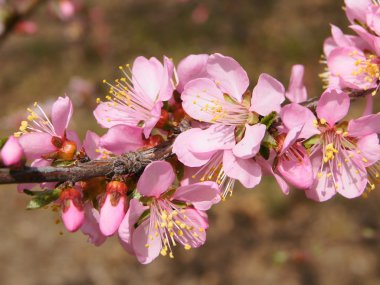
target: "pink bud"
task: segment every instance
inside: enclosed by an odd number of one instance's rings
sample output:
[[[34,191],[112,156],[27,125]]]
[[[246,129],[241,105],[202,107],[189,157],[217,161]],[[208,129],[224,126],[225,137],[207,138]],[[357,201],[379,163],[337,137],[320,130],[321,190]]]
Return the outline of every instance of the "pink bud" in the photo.
[[[75,13],[75,9],[74,5],[72,1],[65,0],[61,0],[59,4],[59,11],[60,17],[64,20],[66,20],[72,17]]]
[[[77,231],[82,225],[84,220],[84,213],[83,209],[78,209],[76,205],[74,204],[72,200],[67,200],[65,201],[66,205],[65,208],[61,213],[63,222],[65,226],[68,231],[73,232]]]
[[[4,165],[9,166],[19,164],[23,157],[24,152],[21,146],[18,141],[15,137],[11,136],[5,144],[1,150],[1,157],[4,164]]]
[[[113,194],[111,193],[106,195],[105,201],[100,211],[100,216],[99,221],[100,231],[106,236],[110,236],[114,234],[118,229],[125,215],[125,197],[122,195],[116,205],[112,198]]]

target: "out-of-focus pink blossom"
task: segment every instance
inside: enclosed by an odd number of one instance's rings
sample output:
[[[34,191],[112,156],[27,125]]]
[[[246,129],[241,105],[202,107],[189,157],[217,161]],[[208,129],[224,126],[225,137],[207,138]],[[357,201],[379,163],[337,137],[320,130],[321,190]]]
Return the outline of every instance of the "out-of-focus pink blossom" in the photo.
[[[192,12],[192,13],[191,17],[193,22],[196,24],[202,24],[206,22],[208,20],[210,12],[206,6],[202,4],[198,4]]]
[[[5,166],[11,166],[20,164],[24,156],[24,152],[21,146],[18,141],[18,139],[13,136],[10,136],[5,144],[1,150],[0,156],[2,161]]]
[[[203,245],[206,239],[206,230],[208,226],[206,211],[214,204],[220,202],[219,190],[216,183],[210,182],[198,183],[180,187],[175,190],[172,186],[175,179],[175,174],[172,167],[169,163],[162,161],[153,162],[146,167],[137,184],[137,191],[142,197],[143,203],[133,198],[130,203],[130,207],[119,228],[119,235],[121,243],[126,250],[132,254],[135,254],[140,263],[147,264],[154,260],[159,254],[173,257],[172,248],[178,243],[184,246],[186,250]]]

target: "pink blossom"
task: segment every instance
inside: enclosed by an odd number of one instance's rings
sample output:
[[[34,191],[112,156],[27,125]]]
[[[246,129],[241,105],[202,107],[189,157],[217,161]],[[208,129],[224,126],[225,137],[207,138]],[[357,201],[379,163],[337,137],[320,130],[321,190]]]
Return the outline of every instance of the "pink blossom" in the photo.
[[[127,64],[127,70],[121,66],[120,68],[125,76],[117,80],[115,85],[107,83],[110,87],[110,95],[105,97],[109,102],[102,102],[98,98],[99,106],[94,110],[94,115],[98,122],[102,127],[109,128],[118,125],[138,126],[143,128],[146,139],[160,118],[163,101],[169,100],[172,96],[174,88],[172,81],[173,71],[174,67],[172,61],[164,56],[164,66],[155,58],[136,57],[131,70]]]
[[[99,246],[104,243],[107,237],[102,234],[99,227],[99,213],[90,203],[86,203],[84,207],[84,212],[85,214],[84,221],[80,229],[83,233],[84,234],[88,236],[88,238],[89,242],[90,242],[96,246]]]
[[[288,100],[295,103],[299,103],[307,100],[307,92],[306,87],[305,87],[303,82],[304,72],[304,66],[299,64],[297,65],[293,65],[292,67],[290,80],[288,89],[285,95]]]
[[[201,181],[205,180],[216,179],[223,189],[222,193],[228,193],[232,188],[236,178],[246,187],[251,189],[261,181],[261,171],[260,167],[253,158],[259,153],[261,143],[266,131],[266,125],[259,123],[259,116],[265,116],[273,112],[280,112],[281,104],[284,100],[284,88],[281,83],[266,73],[261,75],[252,93],[252,98],[248,101],[244,95],[250,82],[245,71],[234,59],[218,54],[213,54],[207,58],[205,69],[206,77],[193,79],[186,84],[181,97],[183,101],[183,108],[191,117],[202,122],[206,122],[211,125],[206,129],[194,128],[179,135],[173,146],[173,151],[181,162],[190,167],[202,167],[199,173]],[[204,57],[199,57],[197,69],[203,70]],[[243,135],[237,143],[235,136],[238,134]],[[191,64],[187,71],[195,70]],[[186,70],[184,64],[180,68]]]
[[[4,145],[1,150],[0,156],[2,161],[5,166],[14,166],[20,164],[24,155],[24,152],[21,146],[18,141],[18,139],[13,136],[10,136],[7,141]]]
[[[316,140],[311,149],[311,160],[314,171],[314,182],[310,189],[306,190],[306,195],[310,198],[319,201],[324,201],[329,199],[337,193],[342,195],[347,198],[354,198],[360,196],[363,192],[368,182],[368,179],[366,167],[370,167],[380,158],[380,154],[378,140],[376,134],[380,132],[380,127],[377,123],[379,118],[379,114],[365,116],[358,119],[349,121],[348,124],[340,121],[345,117],[348,112],[350,100],[347,94],[339,90],[329,89],[320,97],[316,111],[318,118],[312,119],[314,115],[310,114],[307,116],[300,117],[295,121],[302,108],[306,114],[306,108],[300,106],[288,110],[288,116],[282,118],[284,125],[290,128],[296,124],[303,123],[303,132],[310,135],[316,132]]]
[[[198,183],[179,187],[175,190],[172,186],[175,179],[175,174],[172,167],[169,163],[162,161],[157,161],[150,164],[146,167],[137,184],[137,191],[141,196],[140,201],[136,199],[132,199],[130,203],[130,207],[119,228],[119,235],[121,243],[126,250],[132,254],[135,254],[140,263],[147,264],[154,260],[159,254],[173,256],[172,247],[179,243],[187,250],[194,247],[198,247],[205,243],[206,237],[205,231],[208,227],[207,216],[205,212],[214,204],[220,201],[219,191],[216,183],[210,182]]]
[[[360,21],[361,23],[365,23],[368,9],[370,7],[373,5],[373,1],[369,0],[345,0],[345,8],[346,14],[351,23],[354,24],[356,19],[356,21]]]
[[[63,222],[65,226],[68,231],[73,232],[77,231],[82,225],[84,220],[84,212],[82,200],[82,195],[81,191],[75,188],[69,188],[64,190],[63,190],[60,196],[61,208],[61,214]]]
[[[142,136],[142,129],[138,127],[134,127],[123,125],[117,125],[110,128],[106,134],[100,137],[95,133],[91,131],[87,131],[85,139],[83,143],[83,147],[87,155],[92,159],[105,159],[112,155],[121,155],[121,154],[136,150],[144,145],[144,142]]]

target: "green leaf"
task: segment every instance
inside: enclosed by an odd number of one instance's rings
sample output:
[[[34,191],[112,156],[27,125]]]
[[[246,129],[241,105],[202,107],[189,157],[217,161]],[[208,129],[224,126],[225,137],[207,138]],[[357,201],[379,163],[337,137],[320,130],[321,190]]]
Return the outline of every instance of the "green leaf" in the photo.
[[[273,112],[268,115],[262,118],[261,121],[262,124],[266,125],[267,129],[272,125],[275,120],[277,116],[277,113],[275,112]]]
[[[304,147],[307,149],[311,148],[314,145],[319,142],[320,138],[320,135],[315,135],[313,136],[307,140],[303,142]]]
[[[8,137],[4,137],[6,138],[1,138],[0,141],[0,149],[4,146],[8,139]]]
[[[53,190],[38,191],[34,191],[26,190],[30,193],[33,193],[34,197],[30,201],[27,206],[27,209],[38,209],[49,204],[54,201],[58,199],[60,195],[62,190],[60,189],[55,189]]]

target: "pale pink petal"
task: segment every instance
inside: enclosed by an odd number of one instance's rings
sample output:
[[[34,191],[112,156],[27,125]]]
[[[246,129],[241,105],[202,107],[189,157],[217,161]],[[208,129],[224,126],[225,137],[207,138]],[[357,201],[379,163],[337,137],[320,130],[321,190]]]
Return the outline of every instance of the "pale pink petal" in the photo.
[[[367,94],[365,101],[366,99],[366,102],[365,107],[363,112],[363,116],[367,116],[368,115],[373,114],[374,100],[374,96],[371,95],[373,94],[369,94],[368,96]]]
[[[227,176],[231,178],[239,180],[243,185],[244,187],[248,188],[252,188],[256,186],[261,180],[262,173],[261,168],[257,163],[257,162],[252,159],[241,159],[233,155],[232,151],[226,150],[223,156],[223,169]]]
[[[260,74],[260,76],[256,85],[253,90],[252,95],[250,111],[253,111],[265,116],[273,112],[280,112],[281,108],[281,104],[285,99],[285,89],[283,85],[279,81],[268,74]]]
[[[5,144],[1,150],[0,156],[4,165],[7,166],[15,165],[20,163],[23,157],[24,153],[23,149],[18,141],[18,139],[13,136],[10,136]]]
[[[207,152],[197,153],[192,151],[191,146],[192,146],[191,141],[193,138],[202,133],[202,129],[194,128],[180,134],[174,141],[173,148],[172,152],[175,153],[179,161],[186,165],[186,166],[195,167],[201,166],[207,163],[217,150]]]
[[[263,139],[266,132],[266,126],[262,124],[256,124],[252,126],[246,124],[246,128],[244,136],[242,140],[233,147],[233,154],[238,157],[244,159],[252,158],[259,152],[261,144],[262,139]]]
[[[377,35],[380,35],[380,10],[378,5],[372,5],[367,12],[366,16],[367,24],[371,30],[372,29]]]
[[[284,141],[280,152],[279,155],[281,155],[285,153],[291,146],[293,146],[297,139],[299,139],[303,127],[304,126],[300,125],[293,128],[287,133]]]
[[[42,155],[48,154],[57,150],[57,149],[52,143],[52,136],[46,133],[32,132],[34,133],[28,133],[23,135],[19,138],[19,142],[23,149],[27,159],[32,159],[41,158]]]
[[[304,72],[304,66],[302,65],[293,65],[292,67],[290,81],[289,85],[288,90],[286,93],[286,96],[291,102],[298,103],[305,101],[306,101],[307,97],[307,91],[305,86],[303,82]]]
[[[113,126],[122,124],[134,126],[138,125],[140,119],[136,117],[132,117],[124,107],[120,105],[114,106],[112,103],[104,102],[99,104],[93,113],[99,125],[105,128],[109,128]]]
[[[181,98],[183,101],[182,105],[186,113],[194,119],[206,122],[212,122],[215,116],[215,112],[207,111],[218,107],[219,101],[224,102],[223,92],[217,87],[215,83],[209,79],[203,78],[200,79],[195,79],[186,84],[183,92]]]
[[[148,219],[142,223],[137,227],[133,233],[132,238],[132,243],[133,251],[137,258],[140,263],[145,264],[152,262],[155,258],[159,256],[162,246],[160,235],[156,235],[157,230],[150,226],[152,222]]]
[[[285,178],[285,180],[297,188],[302,189],[306,189],[310,187],[313,183],[313,171],[312,167],[311,162],[304,148],[300,145],[295,145],[296,151],[298,152],[298,156],[294,158],[287,158],[283,156],[279,159],[276,170]]]
[[[158,99],[160,89],[163,78],[164,70],[163,64],[153,57],[149,59],[140,56],[135,59],[133,64],[132,71],[132,78],[133,86],[136,92],[141,95],[144,99],[153,103]],[[168,78],[165,79],[168,80]]]
[[[207,215],[205,212],[196,210],[197,209],[186,208],[183,214],[186,218],[186,225],[193,228],[192,230],[183,230],[183,235],[179,235],[175,238],[183,245],[188,245],[193,248],[197,248],[201,246],[205,243],[206,239],[206,229],[208,228]]]
[[[208,59],[206,69],[209,76],[215,80],[215,82],[222,91],[222,92],[227,94],[233,97],[236,101],[241,102],[242,96],[247,89],[249,85],[249,80],[248,76],[246,72],[237,61],[230,57],[224,56],[218,53],[211,55]]]
[[[161,112],[161,111],[163,104],[160,100],[159,102],[157,102],[151,110],[150,115],[151,115],[149,119],[144,122],[143,132],[145,136],[145,138],[148,138],[150,135],[152,131],[152,130],[156,125],[160,118]]]
[[[118,230],[119,226],[123,219],[125,215],[125,197],[120,197],[118,204],[114,207],[111,203],[111,194],[107,194],[105,201],[103,205],[100,210],[100,214],[99,223],[100,231],[106,236],[110,236],[114,234]]]
[[[336,122],[337,122],[344,118],[347,114],[350,106],[350,99],[348,95],[344,92],[340,90],[336,89],[327,89],[321,96],[318,103],[316,110],[319,119],[325,119],[330,126],[334,126]]]
[[[171,186],[175,179],[175,174],[172,167],[170,163],[163,161],[156,161],[152,162],[146,167],[137,184],[137,191],[142,195],[148,197],[158,197],[167,190]]]
[[[186,84],[192,80],[198,78],[207,77],[206,69],[206,65],[209,55],[205,54],[201,54],[197,55],[190,55],[179,62],[177,70],[178,76],[179,81],[177,87],[177,92],[182,93]]]
[[[349,136],[357,137],[361,137],[375,133],[380,133],[380,113],[376,113],[378,114],[375,114],[364,116],[354,120],[350,120],[348,126],[348,130]]]
[[[137,222],[143,213],[143,212],[149,208],[144,206],[136,199],[132,199],[129,204],[129,208],[119,227],[118,232],[120,242],[124,249],[131,254],[135,254],[132,246],[132,236],[135,229],[134,227]]]
[[[316,118],[312,112],[307,108],[300,105],[296,103],[290,103],[292,104],[285,105],[282,109],[280,113],[281,119],[283,123],[288,130],[298,127],[303,126],[303,127],[299,136],[301,138],[308,138],[314,135],[319,133],[319,130],[314,126],[314,122]]]
[[[335,49],[338,47],[335,41],[332,37],[326,38],[323,44],[323,52],[326,57],[329,57],[330,53]]]
[[[106,134],[100,138],[99,142],[100,146],[108,150],[114,154],[120,155],[127,152],[134,151],[143,146],[142,132],[142,128],[123,125],[117,125],[110,128]]]
[[[367,167],[375,163],[380,160],[380,150],[379,139],[377,134],[371,134],[360,138],[358,142],[357,141],[357,145],[358,151],[359,149],[361,153],[360,156],[365,160],[362,162],[367,161],[363,164]]]
[[[333,38],[335,42],[338,47],[352,47],[353,45],[352,41],[351,41],[349,36],[345,35],[340,28],[336,26],[331,24],[331,33]]]
[[[165,56],[164,57],[164,63],[162,79],[161,86],[160,85],[159,100],[162,101],[167,101],[172,97],[174,89],[174,86],[172,80],[174,68],[174,64],[173,64],[172,60],[171,60]]]
[[[355,20],[365,23],[366,21],[366,14],[368,7],[372,5],[373,4],[371,0],[345,0],[345,8],[346,14],[351,23],[355,23]]]
[[[201,182],[179,187],[176,191],[172,197],[173,200],[188,202],[192,204],[196,209],[205,211],[210,209],[212,205],[216,204],[216,203],[220,202],[220,193],[218,185],[214,182],[210,181]]]
[[[231,149],[235,144],[235,138],[234,134],[235,126],[229,126],[214,124],[208,128],[194,133],[192,137],[189,137],[189,142],[188,142],[190,150],[196,153],[206,153],[217,150],[226,149]]]
[[[57,135],[62,137],[64,133],[65,130],[67,129],[68,125],[73,113],[73,106],[71,101],[69,97],[65,96],[67,97],[59,97],[55,102],[52,107],[52,111],[51,115],[52,123],[54,127],[56,134]]]
[[[106,238],[107,237],[103,235],[100,230],[98,220],[99,222],[99,213],[90,203],[86,203],[84,209],[85,215],[84,222],[80,228],[83,233],[84,234],[88,236],[88,241],[96,246],[99,246],[105,242]]]
[[[364,28],[362,26],[356,25],[351,25],[350,28],[356,32],[369,46],[371,50],[372,50],[377,54],[379,54],[380,52],[380,37],[377,36],[370,33]]]
[[[100,152],[95,151],[99,149],[100,137],[95,133],[91,131],[87,131],[86,136],[84,140],[83,145],[85,151],[87,155],[90,159],[97,159],[101,156]]]
[[[78,209],[70,199],[66,202],[69,204],[67,210],[61,212],[63,222],[66,228],[69,232],[74,232],[78,230],[82,225],[84,220],[84,210],[82,209]]]

